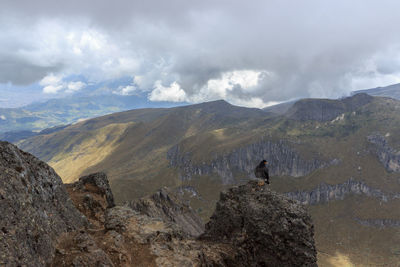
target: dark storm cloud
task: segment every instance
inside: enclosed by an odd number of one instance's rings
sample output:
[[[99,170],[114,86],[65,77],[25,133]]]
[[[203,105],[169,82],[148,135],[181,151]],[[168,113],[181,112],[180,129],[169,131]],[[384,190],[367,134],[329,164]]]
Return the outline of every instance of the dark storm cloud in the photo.
[[[17,57],[5,56],[0,56],[0,83],[6,83],[11,82],[17,85],[28,85],[38,80],[38,78],[46,76],[46,74],[52,72],[57,72],[63,68],[60,66],[39,66],[26,61],[22,59]]]
[[[399,81],[400,65],[400,35],[398,30],[400,1],[371,1],[367,0],[341,1],[224,1],[153,1],[111,1],[107,0],[87,1],[19,1],[3,0],[0,13],[2,22],[0,40],[8,39],[0,45],[0,53],[18,53],[24,45],[29,48],[22,49],[29,60],[3,61],[0,68],[8,68],[0,76],[0,82],[24,83],[42,79],[47,73],[59,71],[53,66],[64,66],[60,71],[99,78],[109,74],[113,77],[128,75],[137,78],[135,85],[143,90],[151,90],[157,80],[162,82],[161,88],[169,88],[174,81],[185,91],[188,100],[198,101],[219,97],[230,97],[233,102],[237,99],[248,100],[248,106],[256,98],[265,103],[272,101],[282,101],[298,97],[335,97],[343,95],[358,87],[371,87]],[[268,77],[260,78],[256,86],[246,87],[241,76],[237,78],[227,74],[241,70],[268,73]],[[228,90],[217,90],[208,82],[227,78],[232,79],[218,84],[228,84]],[[32,27],[32,34],[26,33],[25,27]]]

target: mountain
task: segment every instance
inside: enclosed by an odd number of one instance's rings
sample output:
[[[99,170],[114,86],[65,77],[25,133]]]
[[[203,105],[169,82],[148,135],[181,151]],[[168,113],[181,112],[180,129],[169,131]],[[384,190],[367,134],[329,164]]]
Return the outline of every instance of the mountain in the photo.
[[[205,221],[209,218],[217,201],[220,191],[238,183],[243,183],[254,177],[253,168],[264,158],[268,161],[271,177],[271,189],[284,194],[307,205],[315,225],[315,234],[319,264],[323,266],[354,264],[368,265],[395,264],[400,261],[399,237],[400,214],[397,209],[400,197],[399,169],[400,133],[400,102],[393,99],[358,94],[351,97],[337,100],[317,99],[297,100],[284,115],[278,115],[262,110],[236,107],[222,101],[173,108],[133,110],[109,115],[77,123],[57,132],[35,136],[19,143],[20,147],[33,153],[49,163],[60,175],[64,182],[74,182],[79,176],[102,170],[107,173],[117,203],[137,199],[154,192],[163,186],[170,187],[188,201]]]
[[[316,255],[313,226],[311,219],[304,207],[282,195],[276,194],[252,181],[243,186],[235,187],[221,194],[221,198],[217,209],[205,229],[200,219],[187,204],[182,203],[181,198],[165,187],[154,195],[138,201],[132,208],[127,206],[115,206],[114,199],[107,177],[104,173],[96,173],[81,177],[75,183],[64,185],[59,177],[50,166],[31,155],[6,142],[0,142],[0,209],[2,216],[0,220],[0,245],[1,249],[0,262],[1,266],[58,266],[237,266],[316,266]],[[229,228],[229,239],[225,239]],[[279,218],[280,222],[276,222],[274,218]]]
[[[400,84],[394,84],[384,87],[379,87],[371,89],[360,90],[352,92],[353,96],[355,94],[362,93],[366,93],[373,96],[379,96],[388,97],[396,99],[400,99]]]
[[[152,107],[168,107],[182,105],[182,103],[160,102],[155,102],[149,101],[145,95],[131,95],[127,96],[112,94],[106,94],[104,95],[96,95],[74,96],[49,100],[45,102],[32,104],[19,108],[0,108],[0,135],[0,140],[14,141],[26,137],[36,135],[38,131],[55,126],[66,125],[76,122],[80,120],[131,109],[135,108]]]

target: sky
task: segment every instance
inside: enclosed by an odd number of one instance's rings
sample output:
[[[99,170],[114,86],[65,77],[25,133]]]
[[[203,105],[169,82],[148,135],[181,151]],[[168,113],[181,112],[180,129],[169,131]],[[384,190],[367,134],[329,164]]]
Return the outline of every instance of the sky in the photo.
[[[95,89],[96,85],[123,79],[131,82],[104,89],[120,95],[143,94],[151,101],[162,101],[195,103],[220,99],[224,99],[235,105],[259,108],[289,100],[306,97],[323,97],[334,98],[348,95],[351,91],[400,83],[400,15],[400,1],[342,0],[329,1],[311,0],[250,0],[246,1],[226,0],[204,0],[200,1],[182,0],[157,1],[121,0],[117,1],[101,0],[73,0],[65,1],[43,0],[0,0],[0,107],[19,106],[34,101],[77,94]]]

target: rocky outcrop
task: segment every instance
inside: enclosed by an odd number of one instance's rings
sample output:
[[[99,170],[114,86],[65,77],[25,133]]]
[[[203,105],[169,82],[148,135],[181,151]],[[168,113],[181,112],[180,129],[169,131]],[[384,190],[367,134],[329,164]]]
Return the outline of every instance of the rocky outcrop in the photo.
[[[15,146],[6,142],[0,142],[0,212],[1,216],[0,223],[0,266],[44,266],[50,263],[54,254],[57,239],[62,234],[83,227],[87,222],[86,218],[75,208],[60,178],[50,166],[31,155],[20,150]]]
[[[316,266],[316,251],[313,236],[314,230],[311,218],[303,206],[292,200],[271,191],[267,188],[258,186],[256,182],[252,181],[245,185],[234,187],[222,193],[214,213],[206,226],[206,230],[201,239],[216,242],[222,242],[231,245],[234,249],[235,266]]]
[[[192,210],[190,206],[186,204],[174,193],[167,188],[162,188],[154,194],[152,196],[138,200],[130,202],[129,205],[132,209],[153,218],[161,218],[165,222],[173,223],[181,227],[184,232],[192,236],[198,236],[204,232],[204,224],[200,217]]]
[[[221,155],[217,155],[212,159],[210,163],[203,163],[199,164],[193,162],[190,153],[184,153],[181,149],[179,145],[174,146],[168,151],[167,156],[171,167],[177,167],[180,171],[180,178],[183,180],[191,180],[194,175],[204,175],[217,174],[221,179],[224,184],[231,184],[235,182],[234,173],[244,173],[251,177],[254,177],[254,167],[258,164],[260,159],[266,159],[270,164],[270,175],[282,176],[286,175],[296,177],[303,176],[308,174],[317,169],[324,167],[330,163],[323,161],[318,158],[308,159],[302,158],[300,154],[285,141],[272,142],[270,141],[262,141],[252,144],[236,149],[229,153]]]
[[[343,113],[356,111],[359,108],[369,103],[373,100],[373,97],[364,93],[360,93],[350,97],[339,100],[321,99],[303,99],[298,101],[287,111],[286,116],[291,119],[303,121],[312,120],[321,122],[330,121],[336,118]]]
[[[115,206],[113,195],[106,174],[101,172],[99,173],[94,173],[86,176],[80,177],[77,182],[65,185],[68,192],[75,205],[81,213],[85,215],[89,220],[93,224],[97,227],[102,226],[105,220],[104,215],[107,208],[110,208]]]
[[[188,224],[192,221],[191,209],[180,202],[179,198],[167,188],[163,188],[153,195],[129,204],[135,209],[126,206],[118,206],[104,210],[104,223],[91,224],[92,228],[77,231],[61,237],[52,266],[90,266],[94,265],[101,266],[315,266],[316,256],[313,237],[313,228],[310,218],[302,206],[250,181],[247,185],[236,187],[222,194],[216,210],[204,234],[197,238],[193,237],[183,223]],[[84,192],[94,199],[100,199],[101,194],[98,189]],[[74,200],[84,201],[84,199],[73,196]],[[69,192],[80,195],[79,190]]]
[[[379,199],[385,202],[392,199],[400,198],[400,194],[393,194],[385,193],[378,189],[371,188],[362,181],[357,181],[353,179],[350,179],[344,183],[340,184],[330,185],[323,182],[313,189],[308,191],[303,191],[289,192],[285,194],[285,195],[294,200],[301,202],[302,204],[313,205],[324,203],[335,200],[343,200],[347,196],[353,194],[361,195],[365,195],[369,197],[374,197]]]
[[[375,145],[375,147],[374,151],[377,156],[386,169],[387,170],[391,172],[400,172],[400,151],[396,151],[396,150],[390,147],[386,140],[382,135],[378,134],[376,134],[368,136],[368,141]]]
[[[205,266],[315,266],[315,253],[312,224],[303,207],[288,199],[252,182],[232,189],[222,194],[216,210],[204,233],[198,238],[193,237],[204,231],[200,220],[186,204],[181,203],[179,197],[165,187],[152,196],[137,201],[128,206],[115,206],[106,175],[100,172],[80,178],[78,182],[64,186],[59,178],[51,168],[31,155],[21,151],[11,144],[2,142],[0,146],[0,211],[2,215],[0,223],[0,265],[11,266]]]

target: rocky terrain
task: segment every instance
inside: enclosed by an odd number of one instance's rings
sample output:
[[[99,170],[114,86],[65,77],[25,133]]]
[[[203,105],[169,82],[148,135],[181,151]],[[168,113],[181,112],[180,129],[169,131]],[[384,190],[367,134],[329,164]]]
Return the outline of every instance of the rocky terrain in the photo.
[[[146,109],[117,113],[82,122],[53,133],[39,135],[19,143],[20,147],[48,162],[67,183],[74,182],[81,176],[97,172],[106,172],[117,205],[153,194],[165,186],[178,193],[206,223],[213,212],[220,192],[238,184],[247,182],[253,175],[253,168],[264,158],[268,160],[271,177],[271,189],[309,205],[309,210],[315,224],[315,238],[318,250],[325,252],[318,254],[320,264],[328,267],[338,254],[348,257],[348,262],[354,265],[374,265],[393,264],[400,261],[400,237],[396,222],[400,220],[399,204],[400,184],[398,152],[400,148],[400,101],[388,98],[375,97],[362,94],[337,100],[321,99],[306,99],[298,101],[276,113],[269,109],[263,110],[235,107],[224,101],[217,101],[169,109]],[[160,211],[155,203],[150,209]]]
[[[134,210],[151,217],[161,218],[165,222],[176,224],[181,227],[184,232],[191,236],[196,237],[204,232],[204,224],[200,217],[194,212],[190,206],[184,203],[177,195],[166,187],[164,187],[151,196],[132,201],[128,205]]]
[[[284,198],[280,195],[271,191],[266,187],[257,186],[257,181],[251,181],[245,185],[234,187],[225,192],[221,193],[220,199],[210,220],[206,225],[206,230],[201,239],[218,242],[222,239],[226,243],[231,244],[235,249],[235,258],[245,266],[263,265],[274,266],[316,266],[316,249],[313,241],[314,230],[311,218],[304,207],[294,201]]]
[[[154,195],[123,206],[115,206],[114,199],[105,173],[97,173],[82,177],[77,182],[64,186],[55,172],[47,164],[3,141],[0,145],[0,197],[1,223],[0,242],[1,251],[0,265],[11,266],[180,266],[316,266],[316,253],[313,236],[313,226],[310,218],[303,206],[254,182],[250,182],[246,185],[235,187],[226,192],[222,193],[215,212],[204,231],[199,219],[190,208],[168,189],[162,189]]]
[[[87,222],[86,218],[77,210],[70,199],[60,178],[51,167],[29,154],[6,142],[0,142],[0,212],[1,216],[0,223],[0,266],[44,266],[50,263],[53,256],[57,239],[62,233],[82,228]]]

